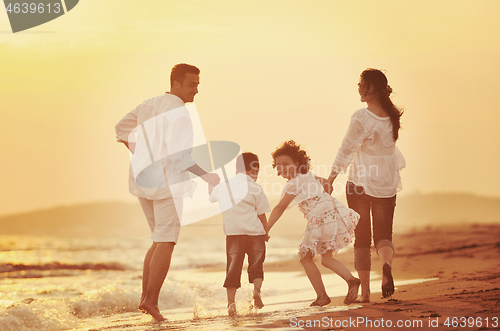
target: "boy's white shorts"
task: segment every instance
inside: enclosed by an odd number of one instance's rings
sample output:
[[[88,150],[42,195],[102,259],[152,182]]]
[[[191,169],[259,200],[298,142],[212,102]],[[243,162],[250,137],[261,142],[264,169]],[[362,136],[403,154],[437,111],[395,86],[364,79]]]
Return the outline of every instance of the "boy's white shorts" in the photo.
[[[138,198],[152,233],[151,238],[154,242],[172,242],[177,243],[181,226],[180,221],[182,213],[183,203],[183,198],[170,198],[155,200],[143,198]]]

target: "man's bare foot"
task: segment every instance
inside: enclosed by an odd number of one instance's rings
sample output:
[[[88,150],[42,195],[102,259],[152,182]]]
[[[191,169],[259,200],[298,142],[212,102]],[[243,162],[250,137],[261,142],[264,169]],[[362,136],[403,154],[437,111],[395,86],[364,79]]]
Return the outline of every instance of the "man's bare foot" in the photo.
[[[147,314],[147,313],[143,308],[142,306],[144,302],[145,301],[141,298],[140,304],[139,304],[138,308],[142,313]]]
[[[356,299],[358,295],[358,291],[361,283],[359,279],[357,278],[352,278],[351,280],[347,281],[348,285],[348,292],[344,300],[344,304],[348,305],[354,302]]]
[[[260,309],[264,307],[264,305],[261,298],[260,293],[260,291],[255,291],[254,289],[253,296],[254,302],[254,306],[258,309]]]
[[[332,300],[328,297],[323,297],[319,298],[319,296],[317,299],[310,304],[310,306],[324,306],[330,303],[331,301]]]
[[[228,305],[228,315],[231,316],[235,316],[237,314],[236,307],[235,303],[232,303]]]
[[[157,322],[165,321],[166,320],[161,314],[159,309],[157,305],[150,305],[145,302],[142,302],[139,307],[140,310],[152,316],[155,320]]]

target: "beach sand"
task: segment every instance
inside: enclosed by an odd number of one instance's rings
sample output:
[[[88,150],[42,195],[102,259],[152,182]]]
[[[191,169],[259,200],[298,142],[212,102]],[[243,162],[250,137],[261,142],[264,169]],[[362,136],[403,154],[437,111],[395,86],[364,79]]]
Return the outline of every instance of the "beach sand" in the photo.
[[[343,297],[332,298],[332,302],[322,312],[313,315],[299,316],[258,326],[259,329],[288,328],[310,330],[366,330],[399,329],[398,324],[404,329],[441,330],[500,330],[500,225],[458,225],[454,227],[429,227],[394,236],[397,253],[393,263],[393,273],[397,290],[391,299],[381,299],[380,282],[377,282],[377,288],[372,287],[371,302],[359,304],[360,308],[343,311],[331,311],[330,307],[341,306]],[[297,260],[286,263],[268,264],[265,270],[300,270],[301,266]],[[398,286],[398,282],[408,279],[430,279],[434,280],[408,285]],[[353,271],[352,254],[343,254],[338,257]],[[372,251],[372,269],[381,272],[381,264]]]

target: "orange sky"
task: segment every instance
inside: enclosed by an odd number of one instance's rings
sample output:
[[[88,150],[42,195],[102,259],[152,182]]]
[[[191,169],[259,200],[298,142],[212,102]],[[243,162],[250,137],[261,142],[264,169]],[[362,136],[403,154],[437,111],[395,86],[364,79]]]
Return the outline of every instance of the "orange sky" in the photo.
[[[402,172],[404,195],[415,192],[458,191],[500,197],[499,109],[496,100],[500,86],[500,2],[495,0],[463,1],[251,1],[155,1],[147,2],[82,0],[72,11],[58,19],[24,32],[12,34],[5,11],[0,13],[0,110],[2,115],[0,139],[2,145],[0,215],[57,205],[106,200],[132,200],[127,185],[128,155],[124,148],[115,142],[114,125],[122,116],[144,100],[168,90],[170,68],[178,62],[196,64],[201,70],[200,92],[195,99],[207,140],[229,140],[239,143],[243,150],[258,153],[263,166],[271,164],[270,153],[285,140],[293,139],[302,144],[312,157],[316,171],[332,163],[353,112],[361,107],[356,86],[360,72],[368,67],[385,69],[394,92],[394,102],[406,108],[398,146],[407,158],[407,168]],[[261,177],[261,181],[283,182],[273,176]]]

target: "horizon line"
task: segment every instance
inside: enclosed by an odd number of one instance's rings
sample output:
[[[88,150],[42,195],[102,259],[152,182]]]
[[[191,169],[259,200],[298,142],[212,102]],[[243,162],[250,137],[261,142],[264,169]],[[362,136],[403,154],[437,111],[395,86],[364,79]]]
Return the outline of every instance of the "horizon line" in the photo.
[[[59,208],[67,208],[97,204],[103,204],[120,203],[129,204],[133,205],[136,201],[133,197],[130,201],[124,199],[120,200],[113,199],[107,200],[91,200],[67,204],[63,203],[56,204],[43,207],[28,209],[5,213],[0,214],[0,219],[19,215],[33,213],[43,211],[51,210]],[[430,196],[431,195],[471,195],[479,198],[492,199],[500,199],[500,195],[484,195],[476,193],[471,191],[467,192],[463,191],[429,191],[429,192],[418,190],[411,191],[413,192],[398,193],[398,197],[403,198],[408,197],[414,195]],[[279,195],[275,195],[272,197],[268,197],[270,201],[278,200]]]

